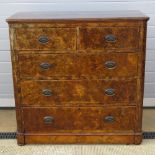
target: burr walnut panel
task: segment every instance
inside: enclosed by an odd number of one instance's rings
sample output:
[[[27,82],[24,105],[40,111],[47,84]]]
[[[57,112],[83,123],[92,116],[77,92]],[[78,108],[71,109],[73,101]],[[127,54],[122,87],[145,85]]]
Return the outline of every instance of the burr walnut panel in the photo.
[[[80,49],[100,50],[104,49],[132,49],[132,52],[134,52],[133,48],[134,49],[140,48],[139,47],[139,35],[140,37],[139,28],[137,27],[95,27],[91,28],[85,27],[87,28],[80,28],[79,32],[80,40]]]
[[[51,81],[30,81],[26,80],[28,81],[22,81],[21,84],[22,104],[27,106],[31,105],[50,106],[72,106],[70,105],[79,106],[87,106],[108,105],[112,104],[119,105],[126,105],[130,104],[131,105],[136,103],[137,88],[137,84],[136,80],[131,80],[127,81],[125,80],[119,81],[111,80],[113,81],[99,80],[63,80],[59,81],[55,80]]]
[[[17,50],[50,50],[48,49],[53,50],[76,50],[76,34],[77,36],[76,29],[74,28],[20,28],[16,29],[16,39],[14,42],[14,48]]]
[[[69,132],[76,133],[84,133],[91,132],[89,133],[98,132],[102,133],[105,132],[121,132],[119,131],[128,132],[134,132],[135,108],[129,107],[123,108],[119,107],[103,108],[98,107],[90,108],[85,107],[73,108],[68,107],[66,108],[58,108],[54,107],[56,108],[24,108],[23,111],[23,117],[24,129],[26,133],[51,133],[55,132],[60,133],[71,133]]]
[[[129,54],[121,53],[106,53],[108,54],[100,53],[96,53],[92,54],[20,54],[19,57],[19,62],[20,74],[21,78],[26,78],[47,79],[60,79],[64,78],[69,79],[76,79],[80,77],[91,78],[95,77],[100,79],[108,77],[132,77],[137,76],[137,69],[138,55],[135,53],[127,53]]]

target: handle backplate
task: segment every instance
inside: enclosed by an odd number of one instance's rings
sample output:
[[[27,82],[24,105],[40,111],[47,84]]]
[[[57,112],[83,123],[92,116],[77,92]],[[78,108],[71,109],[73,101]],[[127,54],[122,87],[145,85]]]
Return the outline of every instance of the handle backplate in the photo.
[[[42,37],[41,35],[38,39],[39,43],[44,44],[48,43],[49,40],[47,36],[42,35]]]
[[[48,62],[44,62],[40,64],[40,68],[44,70],[47,70],[55,66],[54,64],[46,63]]]
[[[108,117],[107,115],[104,119],[104,121],[110,123],[115,122],[115,117],[110,115]]]
[[[115,35],[111,34],[109,34],[105,36],[105,40],[108,42],[116,42],[117,39]]]
[[[105,94],[109,96],[114,96],[115,94],[115,89],[111,88],[108,88],[105,90]]]
[[[111,69],[115,69],[117,65],[115,61],[113,61],[109,60],[111,61],[106,61],[104,65],[105,65],[106,68]]]
[[[43,120],[45,124],[52,124],[54,120],[54,117],[50,116],[45,116]]]
[[[42,92],[43,95],[46,96],[52,96],[53,94],[51,90],[49,89],[43,89]]]

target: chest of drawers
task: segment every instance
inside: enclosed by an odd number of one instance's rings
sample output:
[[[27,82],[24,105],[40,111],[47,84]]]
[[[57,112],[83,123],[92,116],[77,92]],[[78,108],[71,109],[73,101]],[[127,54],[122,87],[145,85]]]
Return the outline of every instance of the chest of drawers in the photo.
[[[9,24],[12,60],[17,123],[17,140],[19,145],[35,143],[52,143],[56,144],[71,143],[109,143],[140,144],[142,140],[142,113],[144,80],[145,54],[146,30],[148,17],[137,11],[127,11],[121,12],[53,12],[17,13],[6,20]]]

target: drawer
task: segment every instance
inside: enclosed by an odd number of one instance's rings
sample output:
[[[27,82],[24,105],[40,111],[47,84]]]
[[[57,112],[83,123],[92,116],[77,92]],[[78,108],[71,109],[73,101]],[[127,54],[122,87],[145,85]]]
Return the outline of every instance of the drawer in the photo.
[[[20,29],[16,29],[16,38],[14,46],[15,51],[16,50],[53,50],[51,51],[60,50],[75,50],[76,48],[76,29],[72,28],[18,28]]]
[[[83,27],[85,28],[80,28],[80,35],[79,33],[80,39],[80,49],[83,50],[87,49],[89,50],[93,50],[112,49],[135,49],[139,48],[139,28],[137,27],[103,27],[91,28]],[[134,53],[134,50],[133,51]]]
[[[65,132],[78,132],[82,133],[87,132],[91,133],[92,132],[105,132],[134,131],[135,112],[135,108],[128,107],[124,108],[119,107],[115,108],[116,107],[106,108],[96,107],[86,108],[88,107],[73,108],[69,107],[65,108],[51,108],[47,107],[49,108],[24,108],[23,111],[24,131],[27,133],[40,133]]]
[[[20,74],[21,78],[29,78],[31,77],[39,79],[60,79],[64,78],[71,79],[76,79],[82,77],[92,78],[94,77],[98,78],[113,77],[132,77],[137,76],[137,72],[138,56],[136,53],[113,53],[105,54],[101,53],[95,54],[19,54],[19,64]]]
[[[22,81],[21,84],[21,90],[22,104],[27,106],[31,105],[52,106],[63,106],[61,105],[68,106],[72,105],[79,106],[77,105],[84,106],[89,106],[104,105],[109,104],[122,105],[135,104],[136,100],[137,90],[137,84],[136,80],[131,80],[127,81],[123,80],[119,81],[113,80],[114,81],[94,80],[65,80],[55,81],[57,80],[49,81],[32,81],[28,80],[26,81]]]

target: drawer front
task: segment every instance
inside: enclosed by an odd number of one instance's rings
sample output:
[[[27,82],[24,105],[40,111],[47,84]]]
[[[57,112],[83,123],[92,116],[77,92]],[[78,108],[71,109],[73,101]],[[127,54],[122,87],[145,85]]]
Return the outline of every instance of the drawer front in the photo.
[[[136,100],[137,85],[136,80],[124,81],[125,80],[120,81],[116,81],[90,80],[70,80],[53,81],[30,81],[26,80],[28,81],[23,81],[21,82],[21,86],[22,104],[27,106],[31,105],[52,106],[61,106],[65,105],[68,106],[72,105],[79,106],[77,105],[83,106],[88,105],[86,106],[111,104],[120,105],[135,104]]]
[[[95,78],[114,77],[132,77],[137,75],[138,54],[134,53],[127,53],[129,54],[121,53],[113,53],[105,54],[101,53],[99,54],[20,54],[19,57],[19,61],[20,75],[22,78],[26,78],[31,77],[39,79],[47,79],[51,78],[56,79],[67,78],[71,79],[82,77],[86,77],[90,78],[97,77]]]
[[[139,28],[137,27],[98,27],[96,28],[80,28],[80,49],[82,50],[89,49],[93,50],[112,49],[135,49],[139,48]]]
[[[23,111],[24,131],[29,133],[33,132],[37,133],[41,133],[64,132],[70,132],[70,131],[83,133],[86,132],[110,132],[129,131],[134,131],[135,109],[130,107],[124,108],[117,107],[117,108],[111,107],[113,108],[96,108],[98,107],[90,108],[83,107],[79,108],[73,108],[67,107],[69,108],[24,108]]]
[[[75,50],[76,48],[76,29],[72,28],[35,28],[37,29],[31,28],[18,28],[20,29],[16,29],[16,35],[15,46],[15,50],[54,50],[52,51],[59,50]]]

